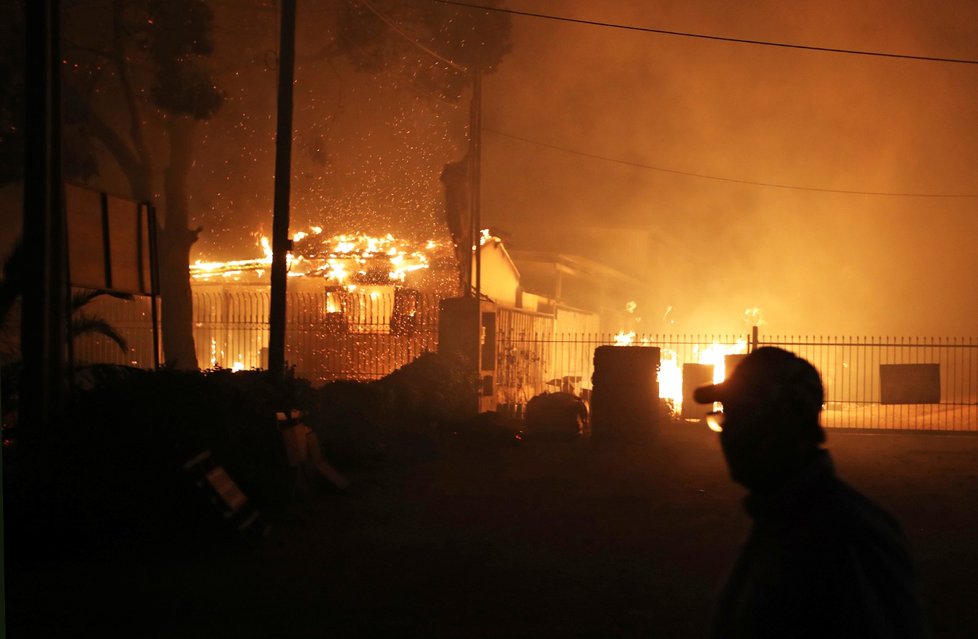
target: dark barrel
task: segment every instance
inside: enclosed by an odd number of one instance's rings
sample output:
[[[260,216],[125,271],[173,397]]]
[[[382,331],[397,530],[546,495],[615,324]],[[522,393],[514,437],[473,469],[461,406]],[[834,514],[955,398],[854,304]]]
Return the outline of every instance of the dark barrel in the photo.
[[[654,436],[658,428],[659,390],[657,376],[660,360],[660,351],[659,347],[634,346],[601,346],[594,350],[594,371],[592,377],[591,418],[592,440],[631,440],[646,439]]]

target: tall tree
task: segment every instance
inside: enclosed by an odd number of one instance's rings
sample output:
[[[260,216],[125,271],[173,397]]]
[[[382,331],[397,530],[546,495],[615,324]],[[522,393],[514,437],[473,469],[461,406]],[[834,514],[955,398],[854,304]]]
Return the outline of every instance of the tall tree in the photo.
[[[491,73],[511,49],[510,34],[510,16],[506,13],[432,2],[404,2],[396,0],[357,0],[344,3],[339,16],[337,34],[328,53],[345,56],[364,72],[376,72],[400,63],[412,68],[413,86],[424,93],[451,101],[460,99],[471,86],[473,72]],[[500,0],[487,0],[489,6],[500,6]]]
[[[225,99],[203,64],[212,51],[213,12],[205,0],[104,0],[98,4],[81,0],[65,2],[64,31],[66,138],[67,147],[87,148],[70,142],[94,142],[98,160],[107,154],[125,177],[133,198],[154,203],[163,216],[159,236],[164,361],[179,368],[194,368],[197,364],[192,332],[192,301],[189,280],[189,252],[201,229],[190,230],[187,179],[193,163],[195,133],[200,122],[214,116]],[[85,158],[85,153],[72,153],[70,157]]]
[[[414,78],[410,86],[420,93],[449,101],[461,100],[467,89],[473,89],[473,100],[477,100],[474,89],[477,76],[494,71],[510,49],[510,16],[506,13],[439,3],[406,3],[393,0],[359,0],[346,4],[340,15],[336,38],[330,53],[346,57],[361,71],[374,73],[400,64]],[[471,245],[474,220],[472,195],[478,179],[478,170],[473,166],[478,154],[469,152],[461,160],[445,163],[441,178],[445,191],[445,217],[454,245],[459,268],[460,291],[467,294],[471,281]],[[498,0],[491,0],[490,5],[499,6]]]

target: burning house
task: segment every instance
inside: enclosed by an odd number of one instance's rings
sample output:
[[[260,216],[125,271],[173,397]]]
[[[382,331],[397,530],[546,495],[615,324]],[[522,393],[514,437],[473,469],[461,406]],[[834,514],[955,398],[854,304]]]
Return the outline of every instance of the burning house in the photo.
[[[298,374],[317,382],[335,379],[376,379],[438,346],[438,302],[453,295],[457,268],[451,247],[439,242],[410,243],[388,235],[376,237],[359,234],[327,236],[317,227],[294,234],[289,259],[289,301],[287,307],[287,360]],[[574,342],[554,343],[558,335],[596,334],[602,329],[598,312],[565,304],[560,298],[524,287],[518,266],[501,240],[485,231],[480,240],[481,295],[492,310],[491,335],[480,338],[494,347],[479,359],[486,370],[488,401],[485,405],[525,403],[533,395],[549,390],[577,390],[590,375],[578,352],[583,346]],[[263,255],[245,260],[197,262],[191,268],[195,307],[195,337],[200,368],[221,367],[235,369],[261,368],[267,365],[268,274],[272,255],[267,238],[258,239]]]
[[[433,240],[417,244],[388,235],[377,237],[361,234],[325,235],[318,226],[293,235],[292,248],[287,257],[289,280],[287,359],[302,375],[318,380],[342,377],[358,379],[374,378],[389,372],[387,364],[392,358],[401,364],[435,345],[426,337],[431,333],[439,290],[452,268],[451,259],[444,246]],[[196,262],[191,268],[195,305],[195,336],[200,367],[261,368],[267,365],[268,278],[272,257],[267,236],[259,239],[264,256],[244,260]]]

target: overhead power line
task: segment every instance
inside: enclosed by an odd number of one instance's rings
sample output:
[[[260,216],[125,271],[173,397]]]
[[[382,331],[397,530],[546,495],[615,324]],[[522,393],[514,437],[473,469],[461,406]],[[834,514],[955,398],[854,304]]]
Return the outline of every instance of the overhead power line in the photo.
[[[469,73],[468,69],[443,56],[429,47],[420,42],[402,29],[390,18],[375,7],[367,0],[356,0],[374,14],[378,18],[407,41],[414,46],[446,64],[457,71],[464,73]]]
[[[536,146],[547,148],[570,154],[622,165],[648,170],[694,178],[753,186],[791,190],[826,193],[869,196],[928,198],[978,198],[978,193],[965,193],[959,194],[869,191],[825,188],[779,183],[754,181],[671,169],[591,153],[539,141],[489,128],[483,127],[483,131]]]
[[[978,60],[974,59],[939,57],[864,50],[847,49],[738,38],[661,29],[625,24],[580,19],[557,15],[532,12],[469,3],[452,0],[431,0],[439,3],[472,9],[504,13],[516,15],[586,25],[698,39],[752,45],[804,50],[820,52],[932,62],[977,65]]]

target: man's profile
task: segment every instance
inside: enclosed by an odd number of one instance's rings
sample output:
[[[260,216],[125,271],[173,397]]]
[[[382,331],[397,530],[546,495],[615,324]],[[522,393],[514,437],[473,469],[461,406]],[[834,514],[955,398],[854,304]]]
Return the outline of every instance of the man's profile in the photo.
[[[916,588],[910,557],[897,522],[885,511],[837,477],[829,452],[821,447],[826,437],[819,418],[825,395],[819,374],[810,363],[781,348],[760,347],[745,357],[724,383],[698,388],[694,396],[699,403],[722,402],[723,411],[713,416],[731,478],[750,490],[744,504],[754,523],[717,603],[713,636],[725,639],[754,638],[915,638],[928,636]]]

